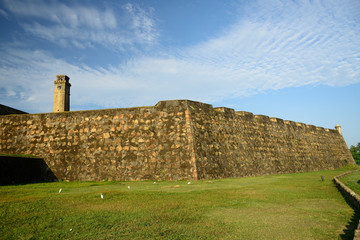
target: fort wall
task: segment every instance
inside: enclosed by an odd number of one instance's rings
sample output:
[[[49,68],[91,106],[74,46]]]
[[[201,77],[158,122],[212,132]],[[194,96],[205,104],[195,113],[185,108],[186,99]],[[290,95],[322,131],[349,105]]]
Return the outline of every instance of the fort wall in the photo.
[[[71,180],[126,180],[159,179],[173,180],[180,179],[204,179],[298,172],[335,168],[343,166],[354,161],[341,134],[337,131],[244,112],[236,112],[232,109],[224,108],[215,108],[207,104],[186,100],[160,101],[156,106],[120,109],[113,109],[37,114],[29,114],[0,116],[0,153],[17,154],[31,154],[43,158],[58,179]]]
[[[191,103],[191,114],[193,118],[196,160],[199,178],[219,178],[249,176],[259,175],[313,171],[338,168],[354,161],[341,134],[335,130],[274,118],[261,115],[254,115],[248,112],[236,112],[232,109],[226,108],[214,108],[210,105]]]

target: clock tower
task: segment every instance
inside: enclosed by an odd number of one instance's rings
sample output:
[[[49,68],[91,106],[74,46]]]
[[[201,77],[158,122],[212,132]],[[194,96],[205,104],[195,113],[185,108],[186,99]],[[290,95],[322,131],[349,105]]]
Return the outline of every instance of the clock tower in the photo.
[[[65,75],[56,75],[56,81],[54,81],[54,95],[53,108],[53,112],[58,112],[69,111],[70,109],[70,89],[71,85],[69,82],[69,77]]]

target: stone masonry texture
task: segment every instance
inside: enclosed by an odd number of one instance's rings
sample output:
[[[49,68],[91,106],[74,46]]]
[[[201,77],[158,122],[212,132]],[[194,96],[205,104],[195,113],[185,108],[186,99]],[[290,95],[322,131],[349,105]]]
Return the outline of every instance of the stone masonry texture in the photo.
[[[206,179],[302,172],[337,168],[354,162],[352,157],[342,136],[338,131],[304,124],[245,112],[237,112],[228,108],[214,108],[208,104],[186,100],[160,101],[156,106],[145,107],[36,114],[27,114],[0,116],[0,153],[13,154],[31,154],[43,158],[57,178],[65,180],[137,180],[150,179],[155,180]]]

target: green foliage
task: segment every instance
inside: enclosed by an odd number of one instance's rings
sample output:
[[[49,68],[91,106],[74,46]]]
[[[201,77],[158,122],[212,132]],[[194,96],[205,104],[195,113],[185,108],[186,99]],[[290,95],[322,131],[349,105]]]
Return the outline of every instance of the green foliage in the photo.
[[[101,182],[61,182],[7,186],[0,186],[0,235],[2,239],[202,239],[336,239],[343,236],[343,231],[354,212],[347,204],[332,182],[333,177],[349,171],[350,167],[336,170],[316,172],[230,179],[194,181],[167,181],[117,182],[113,181]],[[326,180],[321,180],[320,175]]]
[[[352,145],[350,148],[350,151],[354,159],[357,164],[360,164],[360,142],[355,146]]]

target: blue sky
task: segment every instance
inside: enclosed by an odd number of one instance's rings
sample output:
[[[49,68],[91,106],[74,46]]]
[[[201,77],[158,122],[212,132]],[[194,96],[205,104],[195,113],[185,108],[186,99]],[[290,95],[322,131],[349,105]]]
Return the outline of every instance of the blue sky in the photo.
[[[279,0],[250,1],[234,0],[196,0],[82,1],[0,0],[0,103],[31,113],[52,112],[53,82],[58,74],[68,74],[71,84],[71,110],[81,110],[155,105],[159,100],[188,99],[250,112],[331,128],[338,124],[342,126],[344,138],[349,146],[360,142],[360,0],[301,1]]]

